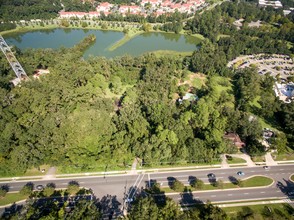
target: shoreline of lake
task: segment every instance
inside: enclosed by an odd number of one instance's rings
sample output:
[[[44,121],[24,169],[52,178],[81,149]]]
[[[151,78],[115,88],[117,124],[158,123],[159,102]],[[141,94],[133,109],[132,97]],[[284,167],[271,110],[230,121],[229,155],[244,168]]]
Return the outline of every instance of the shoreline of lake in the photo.
[[[119,55],[114,56],[121,56],[124,52],[119,48],[126,48],[125,45],[131,40],[137,40],[138,37],[141,38],[149,34],[149,33],[153,33],[160,37],[164,36],[164,40],[175,41],[185,45],[189,44],[193,45],[197,46],[204,38],[201,36],[189,35],[183,31],[182,33],[178,35],[174,33],[161,31],[155,31],[145,32],[136,27],[136,24],[131,23],[128,25],[124,22],[121,23],[122,25],[118,27],[113,27],[110,22],[100,23],[99,27],[97,23],[93,23],[87,27],[83,27],[74,25],[69,25],[68,27],[64,27],[56,23],[59,22],[54,20],[55,24],[48,24],[50,21],[45,25],[41,26],[40,23],[32,25],[27,25],[24,27],[19,26],[15,29],[4,32],[6,33],[1,32],[4,37],[13,37],[13,35],[19,36],[31,33],[38,31],[42,32],[43,31],[50,30],[54,31],[60,29],[68,30],[70,32],[74,30],[82,30],[86,33],[91,32],[98,30],[105,33],[110,32],[118,32],[123,34],[123,36],[113,42],[104,49],[108,52],[113,52],[120,50]],[[185,52],[189,53],[195,49],[189,48],[185,51],[182,50],[178,47],[168,46],[162,49],[160,46],[157,48],[151,50],[154,51],[165,51],[164,54],[179,54]],[[105,23],[108,24],[107,29],[101,27]],[[147,50],[139,54],[151,52]],[[195,41],[195,44],[192,44],[191,41]],[[182,35],[185,39],[180,39]],[[92,55],[97,56],[94,52]],[[177,38],[175,40],[169,38]],[[124,32],[127,28],[127,33]],[[97,55],[101,57],[101,54]],[[125,51],[128,53],[128,50]],[[136,57],[138,54],[135,54]]]

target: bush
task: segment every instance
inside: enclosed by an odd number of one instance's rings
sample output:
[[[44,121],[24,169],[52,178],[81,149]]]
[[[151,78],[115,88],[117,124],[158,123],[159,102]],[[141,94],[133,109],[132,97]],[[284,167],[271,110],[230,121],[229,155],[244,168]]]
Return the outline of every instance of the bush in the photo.
[[[184,191],[185,187],[183,183],[176,179],[173,183],[171,187],[174,191],[180,191],[180,192]]]
[[[204,182],[202,180],[198,179],[192,183],[191,186],[196,189],[203,189],[204,187]]]
[[[73,181],[69,182],[67,190],[70,195],[75,195],[79,190],[79,185],[76,181]]]
[[[23,196],[27,196],[31,195],[32,191],[33,193],[33,187],[34,187],[33,183],[27,183],[27,184],[23,186],[24,187],[20,190],[20,194],[25,195]]]

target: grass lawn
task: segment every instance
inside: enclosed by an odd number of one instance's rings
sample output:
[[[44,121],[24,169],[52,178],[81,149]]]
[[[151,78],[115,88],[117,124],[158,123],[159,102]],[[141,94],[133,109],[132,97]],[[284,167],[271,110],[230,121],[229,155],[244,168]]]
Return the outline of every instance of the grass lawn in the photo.
[[[25,172],[24,176],[36,176],[45,175],[46,173],[50,167],[50,165],[42,165],[38,168],[40,169],[34,168],[32,168],[26,171],[26,174]],[[44,170],[45,168],[45,172],[43,173],[41,172],[43,168]]]
[[[265,157],[263,156],[254,156],[253,158],[252,156],[252,161],[255,162],[265,162]]]
[[[271,184],[272,184],[273,180],[267,177],[260,176],[256,176],[242,181],[243,185],[242,186],[238,186],[230,182],[227,182],[223,184],[223,188],[219,188],[214,186],[210,184],[204,184],[204,185],[203,189],[199,190],[200,189],[196,189],[190,186],[187,186],[186,189],[187,191],[191,190],[192,191],[210,190],[223,189],[240,188],[245,187],[250,187],[267,186]],[[168,187],[160,189],[166,193],[169,193],[176,192]]]
[[[0,206],[2,206],[10,204],[18,201],[23,200],[27,198],[27,196],[24,196],[19,193],[7,193],[5,197],[4,198],[0,198]]]
[[[235,207],[231,207],[221,208],[230,216],[228,217],[233,217],[237,215],[239,211],[240,212],[244,210],[243,209],[246,207],[248,207],[255,213],[262,214],[266,206],[267,207],[271,210],[271,211],[276,213],[279,214],[279,217],[284,217],[280,219],[292,219],[291,216],[290,210],[294,210],[293,209],[289,204],[281,203],[279,204],[275,204],[257,205],[243,206]],[[269,218],[267,219],[271,219],[273,218]],[[276,217],[278,217],[277,215]],[[285,218],[286,217],[288,218]]]
[[[246,163],[246,160],[245,160],[241,158],[232,157],[232,160],[229,160],[227,159],[228,164],[245,163]]]
[[[164,57],[162,56],[175,57],[173,56],[182,57],[191,56],[193,52],[192,51],[190,52],[183,52],[168,50],[155,50],[157,51],[147,52],[145,53],[147,54],[151,54],[151,53],[155,55],[157,57]]]
[[[294,181],[294,175],[292,175],[290,179],[293,181]]]
[[[294,151],[290,153],[280,154],[273,154],[273,156],[274,160],[279,161],[294,160]]]
[[[267,186],[271,184],[272,184],[273,180],[267,177],[261,176],[257,176],[250,178],[243,181],[243,187],[252,187],[263,186]]]

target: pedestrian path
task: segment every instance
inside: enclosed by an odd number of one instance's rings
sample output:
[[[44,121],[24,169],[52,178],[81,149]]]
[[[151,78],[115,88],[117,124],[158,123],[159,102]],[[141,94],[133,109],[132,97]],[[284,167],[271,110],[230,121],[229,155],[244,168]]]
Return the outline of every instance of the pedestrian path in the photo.
[[[229,164],[227,163],[227,159],[225,154],[222,154],[221,157],[221,168],[229,168]]]
[[[54,167],[50,167],[47,172],[45,176],[42,178],[47,180],[54,179],[56,178],[55,174],[56,176],[56,168]]]
[[[256,165],[252,160],[250,156],[248,154],[242,153],[244,154],[230,154],[230,156],[243,159],[246,160],[248,168],[249,167],[255,167]]]
[[[276,165],[279,164],[275,161],[274,161],[270,152],[267,152],[265,155],[266,165],[269,166]]]

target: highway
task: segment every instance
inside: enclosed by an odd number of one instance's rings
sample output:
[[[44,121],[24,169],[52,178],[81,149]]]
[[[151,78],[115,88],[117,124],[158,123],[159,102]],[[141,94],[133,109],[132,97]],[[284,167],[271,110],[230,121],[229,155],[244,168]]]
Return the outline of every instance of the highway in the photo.
[[[272,166],[267,170],[261,166],[253,167],[248,167],[228,168],[224,169],[220,168],[213,168],[197,170],[187,170],[164,172],[148,173],[144,173],[133,175],[129,175],[93,176],[74,178],[69,178],[46,180],[18,181],[0,182],[0,185],[8,185],[10,192],[19,191],[27,182],[31,182],[35,185],[41,185],[45,186],[48,183],[55,183],[57,188],[66,188],[70,181],[77,181],[81,187],[91,188],[97,198],[106,198],[110,196],[115,199],[118,203],[123,204],[125,199],[132,198],[135,193],[139,191],[143,187],[147,186],[151,182],[157,182],[163,187],[167,187],[169,180],[175,178],[188,185],[190,180],[194,178],[198,178],[202,180],[206,183],[210,183],[207,175],[210,173],[214,173],[217,180],[220,179],[227,183],[233,178],[241,179],[248,178],[257,175],[263,175],[271,178],[275,180],[275,183],[268,187],[247,189],[216,190],[182,194],[176,193],[167,195],[177,202],[183,204],[189,204],[197,202],[205,202],[208,200],[215,202],[243,201],[257,199],[261,200],[275,198],[288,198],[289,195],[293,195],[294,189],[294,183],[289,181],[289,177],[294,173],[294,165],[282,165]],[[237,172],[242,171],[246,174],[243,176],[238,176]],[[276,185],[280,182],[279,186]]]

